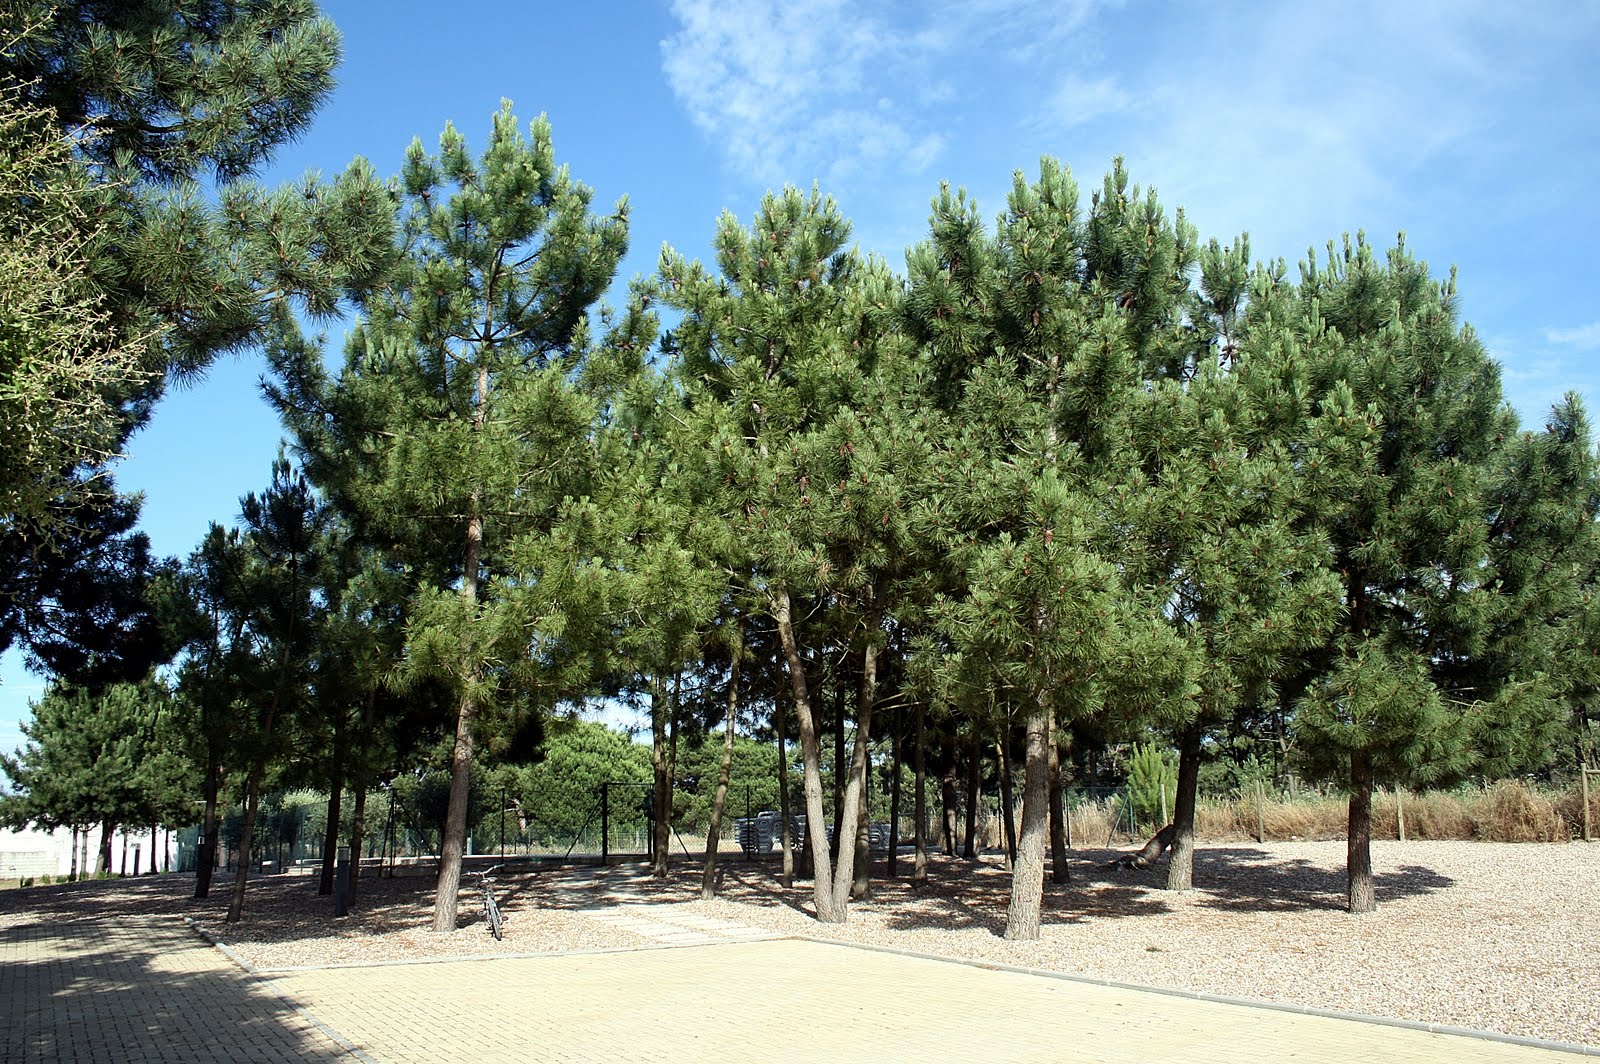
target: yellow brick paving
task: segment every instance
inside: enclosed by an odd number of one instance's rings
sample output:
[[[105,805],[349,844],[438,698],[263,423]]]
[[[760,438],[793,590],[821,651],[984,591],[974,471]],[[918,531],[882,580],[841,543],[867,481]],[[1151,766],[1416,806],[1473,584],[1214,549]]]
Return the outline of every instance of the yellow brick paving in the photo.
[[[1565,1064],[1585,1057],[1547,1048],[1130,990],[807,940],[771,940],[607,953],[296,971],[277,978],[281,989],[374,1062],[505,1062],[825,1062],[832,1061],[1000,1062],[1320,1062],[1494,1064]]]

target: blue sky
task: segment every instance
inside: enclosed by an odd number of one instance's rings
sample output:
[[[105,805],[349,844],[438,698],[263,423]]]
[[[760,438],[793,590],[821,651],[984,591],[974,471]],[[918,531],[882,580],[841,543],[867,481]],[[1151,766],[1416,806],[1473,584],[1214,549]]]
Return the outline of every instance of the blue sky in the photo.
[[[722,209],[749,219],[764,190],[818,182],[853,220],[858,241],[896,265],[925,230],[928,204],[942,180],[968,189],[992,218],[1017,168],[1032,174],[1044,153],[1070,164],[1087,197],[1119,153],[1140,185],[1154,185],[1169,207],[1183,206],[1204,237],[1250,233],[1254,257],[1296,260],[1345,232],[1362,229],[1382,247],[1404,228],[1409,246],[1439,272],[1459,267],[1462,313],[1502,365],[1506,396],[1532,424],[1569,388],[1600,403],[1600,320],[1591,243],[1600,231],[1600,5],[1584,3],[1144,3],[1109,0],[990,0],[784,4],[763,0],[657,0],[604,4],[324,0],[346,43],[339,88],[308,134],[279,153],[264,182],[290,180],[310,169],[333,173],[361,154],[389,175],[414,135],[432,148],[447,119],[479,145],[503,96],[524,121],[548,112],[559,159],[595,190],[598,207],[630,197],[633,240],[623,277],[652,272],[663,241],[702,258]],[[160,554],[187,555],[211,521],[233,522],[239,496],[266,483],[280,430],[255,389],[263,364],[254,354],[218,363],[201,383],[171,393],[118,469],[123,487],[145,492],[144,525]],[[21,741],[15,725],[40,687],[11,654],[0,667],[0,750]]]

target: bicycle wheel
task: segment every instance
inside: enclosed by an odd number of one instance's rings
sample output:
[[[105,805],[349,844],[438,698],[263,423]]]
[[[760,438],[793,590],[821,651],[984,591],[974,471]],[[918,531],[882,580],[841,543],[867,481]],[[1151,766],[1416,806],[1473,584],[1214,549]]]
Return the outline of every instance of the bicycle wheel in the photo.
[[[502,940],[502,916],[492,892],[486,890],[484,903],[486,916],[488,920],[492,934],[497,941]]]

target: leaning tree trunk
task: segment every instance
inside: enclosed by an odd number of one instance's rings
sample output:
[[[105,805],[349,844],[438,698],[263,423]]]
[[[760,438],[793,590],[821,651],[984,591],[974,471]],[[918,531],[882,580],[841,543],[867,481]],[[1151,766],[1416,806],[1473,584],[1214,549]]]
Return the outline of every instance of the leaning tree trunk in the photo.
[[[1376,903],[1371,858],[1372,767],[1370,754],[1364,752],[1351,755],[1351,789],[1349,803],[1347,855],[1348,889],[1348,908],[1351,913],[1368,913],[1376,910]]]
[[[720,832],[730,780],[737,712],[740,656],[737,647],[733,650],[726,704],[724,742],[717,787],[714,798],[709,829],[707,836],[701,895],[705,901],[715,898],[715,881],[717,857],[720,846]],[[750,841],[754,842],[754,823],[748,826],[751,833]]]
[[[1067,864],[1067,840],[1064,811],[1064,802],[1059,751],[1053,729],[1048,744],[1049,832],[1051,860],[1051,882],[1062,886],[1070,882],[1070,874]]]
[[[442,838],[432,929],[439,934],[456,930],[462,861],[464,857],[471,769],[474,750],[473,732],[477,714],[477,705],[472,691],[476,683],[469,680],[459,700],[457,730],[451,764],[451,779],[446,820]]]
[[[367,788],[363,785],[356,785],[355,798],[349,842],[350,860],[347,896],[348,901],[354,900],[359,882],[365,826],[365,814],[367,795]]]
[[[1179,768],[1171,827],[1171,852],[1166,886],[1168,890],[1185,891],[1193,889],[1193,859],[1195,847],[1195,821],[1201,748],[1201,726],[1198,719],[1183,730],[1180,740]]]
[[[807,818],[808,849],[813,867],[813,893],[819,923],[843,923],[847,917],[843,907],[835,905],[833,886],[833,872],[825,823],[820,765],[820,742],[816,720],[792,619],[792,607],[787,589],[779,585],[774,594],[772,610],[791,682],[800,736],[803,770],[803,784]]]
[[[1048,741],[1053,728],[1053,711],[1048,701],[1054,692],[1040,692],[1027,720],[1024,788],[1021,835],[1013,865],[1013,877],[1004,938],[1012,940],[1032,941],[1039,938],[1043,896],[1044,858],[1048,825]]]

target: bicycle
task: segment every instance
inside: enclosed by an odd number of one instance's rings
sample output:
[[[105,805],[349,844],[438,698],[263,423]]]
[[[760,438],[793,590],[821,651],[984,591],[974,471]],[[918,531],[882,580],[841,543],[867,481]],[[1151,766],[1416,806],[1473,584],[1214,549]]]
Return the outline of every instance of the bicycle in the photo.
[[[494,879],[490,875],[504,865],[496,865],[473,874],[479,877],[483,896],[484,913],[493,937],[498,941],[502,940],[503,917],[493,892]]]

